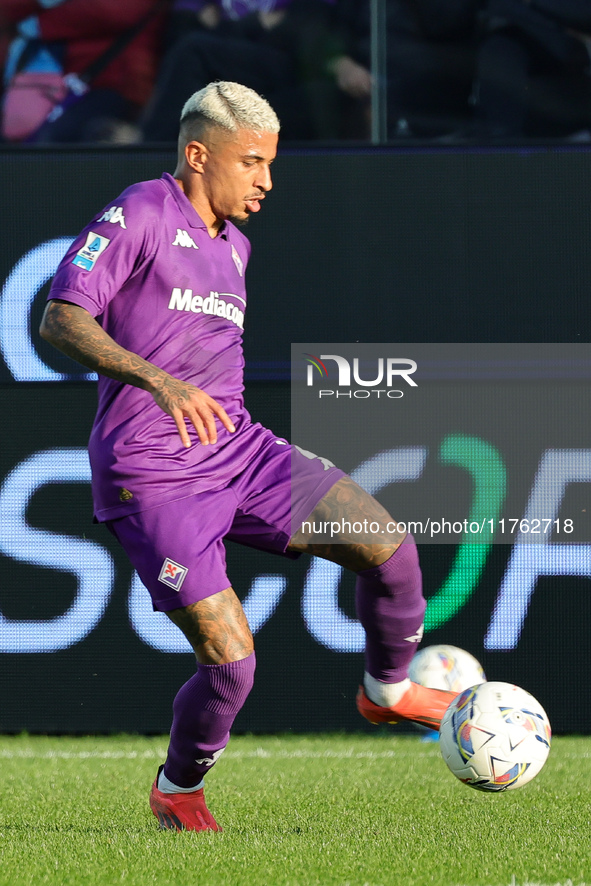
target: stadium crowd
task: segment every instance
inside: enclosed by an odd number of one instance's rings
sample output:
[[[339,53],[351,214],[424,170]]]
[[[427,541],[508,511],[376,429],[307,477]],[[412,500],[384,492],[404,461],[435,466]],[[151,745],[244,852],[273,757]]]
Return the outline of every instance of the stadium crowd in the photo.
[[[370,0],[125,0],[0,0],[0,51],[3,66],[2,137],[8,143],[150,143],[175,141],[180,110],[186,97],[214,79],[239,81],[265,95],[277,110],[282,123],[283,138],[293,140],[367,140],[371,133],[371,77]],[[591,0],[385,0],[386,29],[388,139],[482,140],[536,138],[591,140]]]

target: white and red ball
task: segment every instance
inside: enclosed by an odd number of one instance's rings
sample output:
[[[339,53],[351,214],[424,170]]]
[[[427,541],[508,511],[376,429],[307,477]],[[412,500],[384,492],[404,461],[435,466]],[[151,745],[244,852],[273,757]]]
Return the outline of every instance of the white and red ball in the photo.
[[[540,703],[529,693],[520,687],[502,682],[487,682],[466,689],[455,699],[445,713],[440,730],[440,748],[444,759],[451,772],[462,782],[478,790],[490,792],[497,792],[516,789],[531,781],[541,770],[549,754],[551,739],[551,728],[547,715]]]

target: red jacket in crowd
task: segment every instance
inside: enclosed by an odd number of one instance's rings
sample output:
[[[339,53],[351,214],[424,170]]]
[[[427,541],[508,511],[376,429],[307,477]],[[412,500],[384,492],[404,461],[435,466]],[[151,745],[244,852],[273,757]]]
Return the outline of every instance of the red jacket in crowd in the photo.
[[[137,23],[159,0],[56,0],[45,0],[0,0],[0,26],[6,29],[31,16],[38,17],[40,37],[43,41],[55,41],[64,45],[64,73],[80,73],[112,45],[119,35]],[[163,29],[164,12],[157,14],[92,83],[92,87],[113,89],[129,100],[143,106],[153,90],[160,54],[160,40]]]

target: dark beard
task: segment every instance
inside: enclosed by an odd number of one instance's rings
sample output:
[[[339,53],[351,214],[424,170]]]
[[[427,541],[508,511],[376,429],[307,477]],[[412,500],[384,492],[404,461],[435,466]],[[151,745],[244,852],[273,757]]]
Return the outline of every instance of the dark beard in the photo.
[[[243,227],[247,225],[250,217],[249,215],[245,218],[239,218],[230,216],[228,220],[238,227]]]

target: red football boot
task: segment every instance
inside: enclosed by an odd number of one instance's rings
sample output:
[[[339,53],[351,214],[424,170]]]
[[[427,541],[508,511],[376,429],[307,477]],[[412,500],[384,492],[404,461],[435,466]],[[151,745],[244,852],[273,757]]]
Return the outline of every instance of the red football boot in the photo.
[[[434,730],[438,731],[443,717],[448,707],[457,696],[456,692],[426,688],[419,684],[411,682],[410,687],[398,703],[391,707],[381,707],[370,701],[365,692],[364,687],[360,686],[357,695],[356,702],[359,713],[370,722],[374,724],[387,723],[393,724],[402,720],[415,722]]]
[[[207,830],[220,831],[223,830],[217,823],[208,809],[205,802],[203,788],[187,793],[163,793],[157,788],[158,778],[162,767],[160,767],[157,777],[152,786],[149,800],[151,809],[159,822],[160,830],[167,829],[181,831],[203,831]]]

